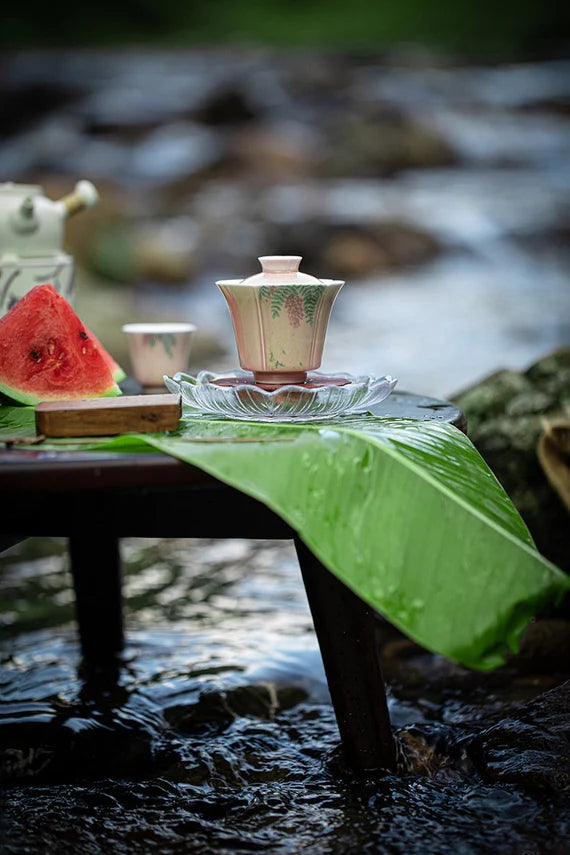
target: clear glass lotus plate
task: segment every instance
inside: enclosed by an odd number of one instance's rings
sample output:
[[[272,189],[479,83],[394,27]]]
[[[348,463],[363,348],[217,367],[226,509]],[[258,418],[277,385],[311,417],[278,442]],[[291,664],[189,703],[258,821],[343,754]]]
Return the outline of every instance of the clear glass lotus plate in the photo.
[[[206,415],[212,417],[242,420],[279,422],[323,420],[345,415],[363,413],[389,396],[398,381],[390,376],[376,378],[369,376],[355,376],[347,374],[324,374],[310,371],[305,384],[277,386],[261,386],[255,383],[250,372],[237,370],[224,375],[202,370],[196,377],[183,373],[177,373],[171,378],[165,375],[164,382],[170,392],[181,395],[183,412],[188,415]]]

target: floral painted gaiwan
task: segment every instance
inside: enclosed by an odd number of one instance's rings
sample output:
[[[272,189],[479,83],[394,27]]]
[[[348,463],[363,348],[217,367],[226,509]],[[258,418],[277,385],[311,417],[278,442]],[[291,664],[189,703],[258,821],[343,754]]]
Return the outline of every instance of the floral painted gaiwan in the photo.
[[[241,369],[252,372],[256,384],[297,384],[306,382],[308,372],[320,367],[327,328],[333,304],[344,282],[339,280],[319,279],[299,271],[301,256],[265,256],[259,258],[262,272],[241,280],[221,280],[216,283],[226,299],[231,315]]]
[[[365,413],[390,395],[397,382],[394,378],[319,373],[327,327],[334,301],[344,281],[318,278],[299,271],[301,256],[265,256],[259,258],[263,271],[242,280],[223,280],[216,282],[227,302],[233,323],[241,369],[224,375],[202,370],[196,377],[181,372],[163,379],[169,391],[180,394],[184,410],[189,416],[202,415],[212,417],[275,422],[324,420],[344,415]]]

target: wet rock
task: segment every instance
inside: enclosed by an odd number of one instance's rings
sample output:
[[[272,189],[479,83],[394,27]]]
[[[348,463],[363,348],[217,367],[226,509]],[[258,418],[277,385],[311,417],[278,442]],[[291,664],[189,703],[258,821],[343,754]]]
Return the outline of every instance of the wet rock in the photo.
[[[151,747],[153,736],[148,720],[144,726],[134,718],[128,721],[121,713],[110,710],[100,711],[92,717],[86,708],[69,709],[63,713],[47,704],[29,703],[24,715],[21,708],[16,710],[12,719],[8,717],[6,708],[0,721],[0,781],[3,785],[25,780],[51,780],[104,773],[109,766],[117,764],[116,773],[130,774],[150,763],[152,754]]]
[[[341,225],[328,223],[322,214],[316,215],[309,221],[303,216],[295,222],[277,222],[267,223],[264,231],[266,242],[276,254],[290,254],[294,246],[296,254],[302,255],[304,268],[318,276],[328,275],[349,280],[364,278],[373,274],[384,274],[407,267],[421,264],[436,256],[440,251],[440,245],[434,237],[421,229],[401,222],[385,222],[368,225],[351,222],[350,212],[346,213],[346,222]]]
[[[230,165],[235,171],[255,176],[258,180],[272,182],[312,175],[316,164],[318,137],[317,133],[309,127],[295,122],[282,121],[258,123],[247,126],[237,131],[228,142],[227,158]]]
[[[355,279],[366,276],[374,272],[387,272],[391,265],[388,250],[373,235],[364,231],[345,229],[333,238],[329,238],[323,247],[319,269],[334,271],[336,276],[346,279]]]
[[[564,348],[549,354],[528,368],[525,374],[532,384],[541,390],[552,394],[562,407],[570,403],[570,348]]]
[[[203,103],[195,113],[196,120],[207,125],[232,125],[250,121],[259,116],[258,112],[250,102],[247,96],[241,89],[230,86],[224,86],[209,94]]]
[[[13,745],[6,745],[4,749],[0,748],[0,783],[4,784],[26,778],[34,778],[40,776],[54,761],[56,751],[54,746],[40,744],[36,745],[18,744],[22,736],[23,731],[19,730]]]
[[[568,512],[559,496],[550,483],[537,455],[537,448],[544,429],[545,418],[552,419],[563,417],[570,406],[570,348],[563,348],[547,355],[523,372],[502,371],[493,374],[470,388],[451,397],[466,413],[470,438],[504,487],[525,521],[540,552],[564,570],[570,572],[570,528],[568,524]]]
[[[403,223],[391,223],[387,222],[375,226],[332,229],[322,247],[318,269],[335,271],[335,275],[348,279],[364,277],[372,273],[382,273],[423,262],[433,257],[440,250],[436,240],[426,232]]]
[[[531,389],[522,391],[508,402],[505,406],[505,414],[510,417],[516,417],[542,414],[553,408],[557,404],[554,396],[540,390]]]
[[[277,687],[270,683],[240,686],[222,691],[203,691],[195,704],[187,704],[182,707],[175,706],[166,711],[165,717],[173,727],[187,734],[222,733],[236,718],[246,716],[269,720],[274,718],[278,710],[288,709],[305,700],[306,694],[302,689],[294,687]]]
[[[327,129],[327,149],[323,156],[319,171],[322,176],[338,176],[342,175],[365,176],[388,175],[405,169],[443,166],[455,163],[455,155],[441,134],[422,125],[396,110],[373,115],[362,115],[350,118],[339,127]]]
[[[564,797],[570,787],[570,681],[541,695],[519,709],[515,710],[496,725],[482,732],[471,740],[468,750],[479,772],[488,780],[505,783],[512,783],[526,788],[546,790],[552,797]]]
[[[530,378],[521,373],[507,370],[502,370],[494,373],[475,385],[454,395],[454,399],[464,410],[468,416],[470,435],[473,439],[477,435],[480,427],[491,419],[504,413],[506,406],[520,394],[530,392],[533,387]]]

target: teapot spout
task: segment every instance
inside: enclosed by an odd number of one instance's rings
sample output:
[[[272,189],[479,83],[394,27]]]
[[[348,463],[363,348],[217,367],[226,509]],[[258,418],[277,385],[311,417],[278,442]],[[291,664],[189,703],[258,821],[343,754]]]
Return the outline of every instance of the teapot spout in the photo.
[[[99,200],[99,195],[94,185],[90,181],[82,180],[76,184],[73,192],[61,198],[57,203],[61,210],[64,217],[70,216],[82,210],[95,206]]]

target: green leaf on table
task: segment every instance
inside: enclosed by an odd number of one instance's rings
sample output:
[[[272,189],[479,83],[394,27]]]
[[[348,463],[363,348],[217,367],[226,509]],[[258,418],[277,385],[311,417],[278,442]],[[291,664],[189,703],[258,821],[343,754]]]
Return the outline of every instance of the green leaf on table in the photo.
[[[359,416],[326,423],[276,424],[187,419],[175,434],[125,435],[95,446],[102,450],[131,451],[152,447],[196,466],[266,504],[290,524],[319,559],[364,600],[420,645],[473,668],[488,669],[502,665],[508,650],[515,651],[527,623],[548,604],[559,600],[570,587],[569,578],[537,552],[522,518],[470,440],[455,427],[439,422]],[[0,440],[3,421],[0,409]]]
[[[3,405],[0,405],[0,442],[6,442],[7,438],[18,438],[25,439],[34,437],[36,433],[35,426],[35,415],[34,408],[29,406],[23,406]]]

